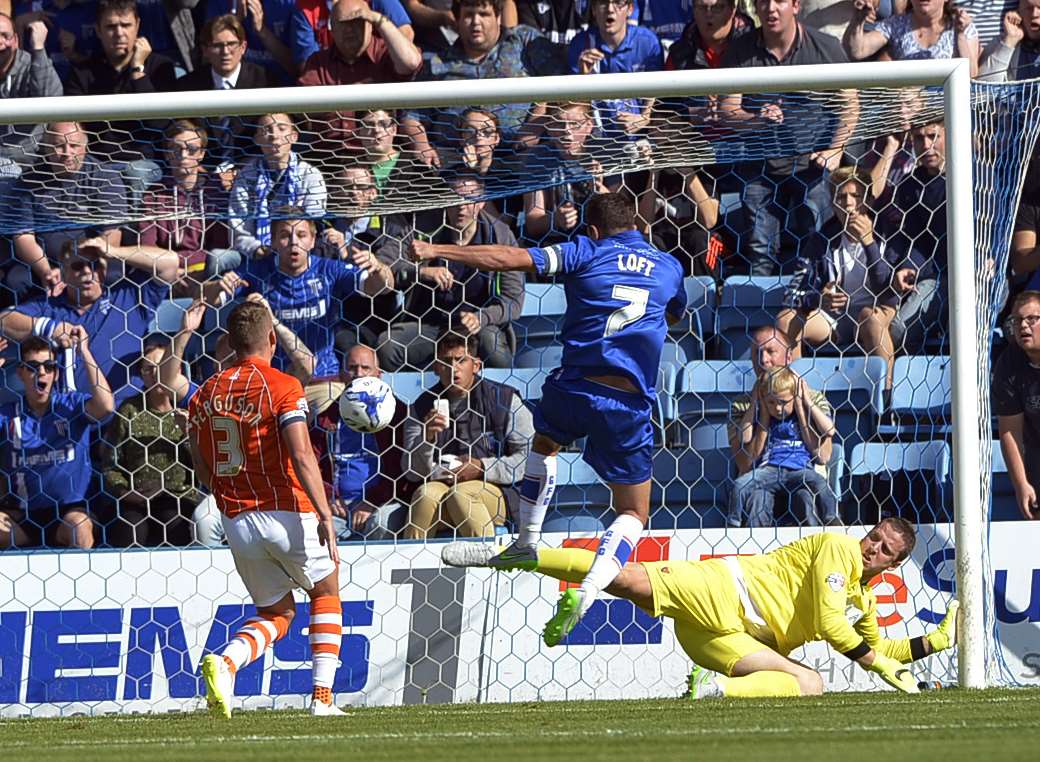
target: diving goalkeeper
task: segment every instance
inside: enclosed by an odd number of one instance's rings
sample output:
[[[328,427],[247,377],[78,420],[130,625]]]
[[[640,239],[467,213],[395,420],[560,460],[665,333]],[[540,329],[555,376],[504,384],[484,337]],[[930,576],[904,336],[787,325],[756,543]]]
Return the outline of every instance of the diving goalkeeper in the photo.
[[[652,615],[674,618],[676,637],[695,665],[691,678],[693,696],[772,697],[822,694],[824,681],[817,672],[787,657],[790,651],[811,641],[826,641],[839,652],[905,693],[918,693],[917,681],[905,664],[951,647],[955,640],[957,601],[953,601],[938,628],[925,636],[891,641],[880,636],[876,617],[877,599],[867,584],[877,574],[896,567],[910,555],[916,540],[912,524],[900,518],[885,518],[861,540],[830,532],[808,536],[763,555],[691,561],[676,560],[627,564],[606,592],[632,601]],[[538,549],[536,560],[518,562],[514,568],[535,571],[564,581],[581,582],[596,554],[583,548]]]

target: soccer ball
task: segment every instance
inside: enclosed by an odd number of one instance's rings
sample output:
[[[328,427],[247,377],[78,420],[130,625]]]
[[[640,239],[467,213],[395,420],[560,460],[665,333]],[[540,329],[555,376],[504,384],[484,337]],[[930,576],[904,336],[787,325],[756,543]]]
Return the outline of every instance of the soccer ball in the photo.
[[[396,400],[389,385],[378,377],[361,377],[353,380],[342,394],[339,401],[339,408],[342,421],[354,430],[363,433],[374,433],[390,425],[396,410]]]

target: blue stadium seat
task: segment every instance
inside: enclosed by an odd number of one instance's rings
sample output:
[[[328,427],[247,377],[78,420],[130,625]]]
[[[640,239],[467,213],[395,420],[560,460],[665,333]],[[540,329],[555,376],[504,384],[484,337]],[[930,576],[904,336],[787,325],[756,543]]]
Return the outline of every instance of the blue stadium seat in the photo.
[[[843,512],[847,523],[871,524],[884,515],[900,515],[914,522],[948,521],[952,516],[947,487],[951,469],[950,447],[943,441],[916,442],[862,443],[853,448],[849,468],[852,485],[843,502]]]
[[[733,471],[725,423],[702,423],[689,430],[689,446],[679,450],[663,449],[656,452],[654,460],[652,506],[661,505],[651,511],[650,527],[656,529],[724,527],[727,502]]]
[[[601,532],[605,527],[603,519],[612,517],[609,490],[579,453],[561,452],[557,459],[557,486],[553,498],[553,503],[543,527],[544,532]]]
[[[684,285],[687,297],[689,319],[680,320],[671,326],[670,335],[690,359],[704,359],[706,342],[715,332],[715,326],[718,297],[717,287],[714,279],[708,276],[684,278]]]
[[[545,344],[540,346],[523,349],[519,349],[514,358],[514,367],[523,368],[541,368],[549,370],[560,366],[562,358],[562,344]]]
[[[679,423],[668,439],[673,446],[685,446],[688,440],[687,429],[695,428],[703,423],[724,423],[728,421],[730,405],[733,400],[750,392],[755,382],[754,370],[750,361],[710,360],[689,362],[680,369],[676,393],[677,419]]]
[[[773,324],[780,309],[783,295],[790,280],[789,276],[771,277],[742,275],[729,277],[724,281],[717,313],[717,329],[720,358],[745,360],[750,359],[751,333],[755,328]]]
[[[389,384],[395,395],[399,400],[409,405],[413,404],[423,392],[436,384],[438,380],[434,373],[405,372],[387,373],[382,374],[383,380]]]
[[[536,400],[541,398],[542,386],[549,371],[539,368],[518,368],[490,369],[484,368],[481,373],[483,377],[496,382],[507,384],[517,389],[525,400]]]
[[[889,407],[892,418],[891,422],[885,422],[878,430],[878,434],[921,439],[930,439],[948,434],[949,430],[951,395],[951,366],[949,356],[906,356],[896,358],[893,367],[893,382]]]
[[[816,357],[797,360],[791,366],[813,389],[824,392],[835,411],[835,422],[838,432],[836,440],[841,442],[847,451],[860,443],[874,437],[884,403],[883,399],[887,369],[884,360],[878,357],[846,356],[842,357]]]
[[[994,521],[1022,520],[1022,516],[1019,510],[1017,500],[999,441],[992,441],[992,478],[991,483],[992,501],[990,517]]]
[[[525,285],[525,295],[520,317],[512,324],[517,337],[517,355],[527,350],[542,348],[557,341],[567,304],[563,286],[559,284],[548,284],[530,283]]]
[[[190,307],[193,301],[191,298],[177,298],[175,299],[167,299],[159,304],[149,328],[149,333],[161,332],[172,336],[179,332],[185,311]]]

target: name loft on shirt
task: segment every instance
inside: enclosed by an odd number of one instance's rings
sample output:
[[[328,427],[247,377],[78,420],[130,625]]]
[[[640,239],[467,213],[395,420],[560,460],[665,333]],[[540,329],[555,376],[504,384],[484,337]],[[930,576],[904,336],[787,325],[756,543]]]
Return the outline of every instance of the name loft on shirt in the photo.
[[[228,398],[216,397],[201,403],[196,409],[196,413],[192,416],[191,423],[192,427],[201,426],[205,420],[215,415],[217,416],[231,414],[251,425],[257,425],[261,419],[260,415],[255,404],[240,396],[235,396]]]
[[[624,254],[620,253],[617,256],[617,264],[619,271],[626,272],[634,272],[649,277],[657,263],[644,256],[633,253]]]

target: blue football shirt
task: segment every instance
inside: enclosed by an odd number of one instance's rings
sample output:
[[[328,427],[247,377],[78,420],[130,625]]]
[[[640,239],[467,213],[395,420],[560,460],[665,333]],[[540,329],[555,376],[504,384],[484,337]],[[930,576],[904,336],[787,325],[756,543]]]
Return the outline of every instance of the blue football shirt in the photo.
[[[259,292],[267,299],[276,317],[295,333],[300,340],[314,353],[316,360],[315,376],[332,376],[338,374],[338,363],[334,348],[335,330],[340,321],[342,301],[357,291],[361,284],[361,270],[347,262],[311,256],[306,270],[298,276],[287,275],[278,269],[276,256],[270,256],[262,259],[247,261],[242,273],[250,285],[245,293]],[[280,346],[272,364],[278,369],[284,371],[292,364]]]
[[[674,257],[653,247],[635,230],[596,241],[580,235],[570,242],[528,250],[539,274],[562,276],[568,305],[562,331],[563,354],[561,366],[575,377],[613,374],[628,377],[646,397],[653,397],[664,342],[668,328],[666,314],[679,319],[686,310],[687,301],[681,265]]]
[[[89,395],[77,392],[52,392],[50,409],[38,418],[21,399],[0,406],[0,447],[4,471],[9,475],[11,491],[23,509],[30,511],[53,508],[83,502],[86,498],[92,471],[89,451],[91,435],[97,423],[84,409],[84,404],[90,399]]]
[[[143,382],[137,370],[143,353],[143,345],[158,306],[170,294],[170,284],[151,278],[142,284],[137,284],[125,279],[106,291],[101,298],[82,313],[68,301],[65,295],[39,300],[31,300],[18,305],[16,311],[31,317],[42,317],[85,327],[88,334],[90,349],[106,378],[115,397],[117,407],[128,397],[143,390]],[[76,353],[74,373],[74,390],[85,391],[90,388],[86,366]]]
[[[781,420],[772,419],[769,426],[767,446],[762,462],[768,465],[798,470],[809,468],[811,463],[811,456],[802,439],[800,428],[797,420],[793,415]]]

